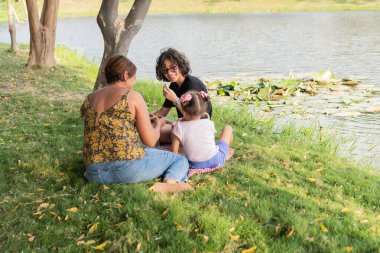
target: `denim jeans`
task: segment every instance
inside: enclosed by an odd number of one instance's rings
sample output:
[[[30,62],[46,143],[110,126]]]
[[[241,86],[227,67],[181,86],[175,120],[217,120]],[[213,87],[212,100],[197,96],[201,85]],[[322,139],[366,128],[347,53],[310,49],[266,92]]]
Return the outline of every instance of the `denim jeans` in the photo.
[[[164,179],[171,179],[179,182],[183,182],[187,180],[187,175],[189,167],[188,161],[185,157],[166,151],[155,149],[145,148],[145,155],[142,159],[108,162],[103,162],[92,164],[86,166],[86,177],[88,181],[104,184],[109,183],[129,183],[140,182],[153,179],[161,176]]]

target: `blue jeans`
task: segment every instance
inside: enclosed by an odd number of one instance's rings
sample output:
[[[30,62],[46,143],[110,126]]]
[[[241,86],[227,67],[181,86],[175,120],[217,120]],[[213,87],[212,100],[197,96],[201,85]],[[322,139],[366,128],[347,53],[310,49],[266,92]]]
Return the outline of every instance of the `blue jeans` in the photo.
[[[104,184],[109,183],[129,183],[140,182],[153,179],[161,176],[164,179],[171,179],[179,182],[183,182],[187,180],[187,175],[189,167],[188,161],[185,157],[166,151],[155,149],[145,148],[145,155],[142,159],[108,162],[103,162],[92,164],[86,166],[86,177],[88,181]]]

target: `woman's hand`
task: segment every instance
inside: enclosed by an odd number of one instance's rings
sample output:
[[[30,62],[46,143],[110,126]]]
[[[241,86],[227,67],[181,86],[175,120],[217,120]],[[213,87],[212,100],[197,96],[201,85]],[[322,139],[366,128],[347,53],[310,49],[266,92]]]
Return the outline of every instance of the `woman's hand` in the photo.
[[[165,118],[161,117],[152,116],[151,118],[150,116],[151,125],[152,123],[153,128],[157,128],[157,127],[161,128],[164,124],[165,126],[166,121]]]
[[[174,103],[174,102],[178,100],[178,98],[174,91],[170,89],[170,88],[165,85],[163,87],[163,94],[165,97],[165,98]]]

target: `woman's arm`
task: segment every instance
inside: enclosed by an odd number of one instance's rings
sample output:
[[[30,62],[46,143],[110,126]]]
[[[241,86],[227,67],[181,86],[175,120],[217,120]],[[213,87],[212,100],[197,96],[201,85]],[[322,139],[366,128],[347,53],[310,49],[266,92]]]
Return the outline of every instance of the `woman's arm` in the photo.
[[[144,100],[141,95],[137,92],[131,91],[128,96],[128,101],[132,114],[134,110],[134,112],[136,121],[136,125],[138,133],[142,142],[149,147],[153,147],[157,142],[160,136],[160,128],[164,121],[163,119],[155,119],[152,126],[147,106]]]
[[[171,108],[161,107],[158,111],[154,112],[154,115],[158,117],[166,117],[169,112]]]

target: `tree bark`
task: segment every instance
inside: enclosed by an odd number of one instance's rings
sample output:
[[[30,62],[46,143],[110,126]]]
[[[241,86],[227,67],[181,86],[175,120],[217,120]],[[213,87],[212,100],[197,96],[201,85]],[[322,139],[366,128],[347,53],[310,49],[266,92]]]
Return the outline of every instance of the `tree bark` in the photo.
[[[8,19],[9,31],[11,39],[11,46],[10,50],[14,52],[16,52],[18,49],[16,39],[16,29],[14,21],[14,13],[13,2],[12,0],[8,0]]]
[[[26,0],[27,9],[28,13],[30,36],[30,44],[29,59],[26,67],[33,67],[37,66],[43,68],[47,68],[49,69],[55,66],[56,64],[54,56],[55,44],[56,32],[56,28],[58,13],[59,0],[44,0],[43,7],[41,14],[41,18],[39,18],[38,9],[36,0]]]
[[[99,26],[103,36],[104,44],[104,50],[102,60],[100,65],[96,82],[94,88],[94,90],[100,89],[106,85],[106,81],[104,73],[104,68],[109,58],[115,55],[123,55],[127,56],[130,44],[135,35],[138,33],[143,23],[150,6],[152,0],[135,0],[131,9],[128,15],[125,19],[118,15],[119,0],[103,0],[97,19],[98,26]]]

